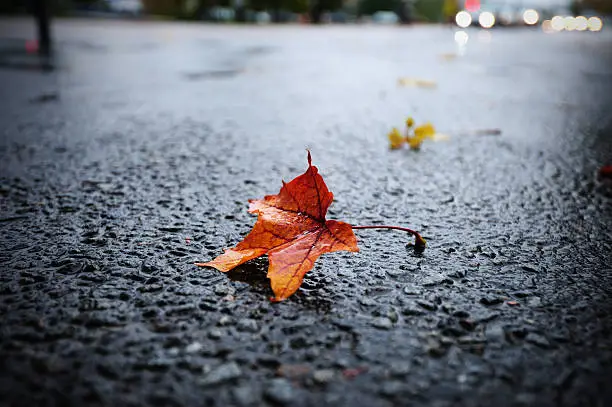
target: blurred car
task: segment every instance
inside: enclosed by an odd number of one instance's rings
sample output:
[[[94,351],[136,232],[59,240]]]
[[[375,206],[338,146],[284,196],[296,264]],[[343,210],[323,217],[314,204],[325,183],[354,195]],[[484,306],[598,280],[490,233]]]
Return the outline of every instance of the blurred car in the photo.
[[[515,7],[507,6],[503,6],[498,9],[493,9],[493,14],[495,15],[497,24],[504,26],[511,26],[522,25],[523,22],[521,10]]]
[[[371,21],[378,24],[397,24],[399,20],[399,19],[398,15],[394,12],[390,11],[376,11],[372,16]]]
[[[107,0],[107,4],[110,11],[115,13],[127,15],[136,16],[141,14],[143,10],[143,6],[140,0]]]

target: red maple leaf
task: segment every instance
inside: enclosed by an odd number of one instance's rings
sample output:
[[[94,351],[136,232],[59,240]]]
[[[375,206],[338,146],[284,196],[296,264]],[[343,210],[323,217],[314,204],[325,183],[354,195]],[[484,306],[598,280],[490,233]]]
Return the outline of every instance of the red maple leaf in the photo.
[[[284,182],[279,194],[266,196],[261,200],[250,200],[249,211],[259,216],[251,232],[234,248],[228,249],[212,261],[195,264],[199,266],[213,267],[222,272],[226,272],[254,258],[267,254],[269,259],[268,277],[275,295],[272,301],[282,301],[294,293],[300,286],[306,273],[312,269],[316,260],[324,253],[339,251],[359,252],[357,241],[352,229],[381,228],[405,230],[417,236],[417,244],[425,244],[424,240],[415,232],[409,229],[392,226],[352,226],[344,222],[333,220],[326,220],[326,214],[334,196],[328,189],[317,168],[312,165],[310,152],[308,152],[308,167],[305,173],[297,177],[288,183]]]

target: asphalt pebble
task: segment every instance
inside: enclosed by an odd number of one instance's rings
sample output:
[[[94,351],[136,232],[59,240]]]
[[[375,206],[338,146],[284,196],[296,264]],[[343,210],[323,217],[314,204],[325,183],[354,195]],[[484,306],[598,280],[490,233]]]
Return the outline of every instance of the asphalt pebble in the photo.
[[[260,396],[259,392],[255,391],[251,386],[247,385],[242,385],[237,387],[232,390],[232,396],[234,400],[238,406],[243,407],[253,406],[258,404],[260,400]]]
[[[224,315],[219,319],[218,324],[220,326],[227,326],[232,325],[234,324],[234,320],[229,316],[228,315]]]
[[[335,375],[335,371],[330,369],[320,369],[322,370],[318,370],[313,373],[313,380],[317,383],[321,384],[325,384],[332,381],[334,379]]]
[[[203,347],[203,345],[199,342],[193,342],[186,347],[185,350],[188,353],[196,353],[200,351]]]
[[[214,292],[216,295],[223,296],[230,295],[235,293],[235,289],[225,284],[216,284],[214,288]]]
[[[542,335],[534,333],[529,333],[526,338],[526,341],[544,349],[548,349],[552,347],[551,343],[550,342],[547,338]]]
[[[238,321],[237,326],[237,328],[239,331],[255,333],[259,331],[259,327],[257,323],[258,322],[253,319],[246,318]]]
[[[400,376],[405,376],[409,374],[411,369],[411,363],[407,361],[399,361],[395,362],[392,362],[389,369],[389,373],[393,376],[402,377]]]
[[[480,299],[480,303],[486,306],[491,306],[495,305],[500,304],[504,301],[504,299],[499,297],[483,297]]]
[[[378,329],[384,330],[388,330],[392,328],[394,326],[393,325],[390,319],[385,317],[378,317],[380,318],[375,318],[371,323],[372,326]]]
[[[432,302],[428,301],[417,301],[416,303],[421,307],[429,311],[436,311],[438,307],[437,306],[437,305]]]
[[[222,332],[218,329],[212,329],[207,333],[208,338],[216,340],[220,339],[222,336]]]
[[[216,367],[211,371],[199,382],[203,385],[207,386],[214,385],[233,380],[239,378],[242,374],[241,370],[238,365],[234,362],[229,362]]]
[[[293,400],[294,396],[294,391],[289,381],[283,378],[274,378],[268,382],[265,392],[265,397],[274,402],[284,405],[291,404]]]

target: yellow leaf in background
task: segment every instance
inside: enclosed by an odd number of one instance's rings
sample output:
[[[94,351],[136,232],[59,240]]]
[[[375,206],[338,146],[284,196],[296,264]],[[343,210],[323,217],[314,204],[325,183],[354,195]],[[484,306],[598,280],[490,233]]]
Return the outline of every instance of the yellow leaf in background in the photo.
[[[416,127],[414,130],[415,137],[420,139],[433,138],[436,133],[434,126],[430,123],[428,122],[423,125]]]
[[[407,137],[406,140],[411,149],[416,150],[420,149],[421,146],[424,140],[424,138],[420,138],[415,136],[413,137]]]
[[[450,139],[450,136],[441,133],[437,133],[432,137],[434,141],[446,141]]]
[[[396,127],[394,127],[388,134],[388,136],[390,144],[390,148],[393,149],[397,149],[401,147],[405,140],[405,138],[404,138]]]
[[[428,139],[431,139],[435,141],[447,140],[448,136],[441,134],[437,134],[434,126],[428,122],[420,126],[414,127],[415,123],[413,118],[410,115],[405,122],[406,126],[405,135],[402,135],[396,126],[388,133],[388,137],[391,149],[400,149],[404,143],[407,143],[410,148],[414,150],[419,150],[424,141]]]
[[[399,78],[398,81],[398,85],[401,86],[413,87],[430,88],[436,88],[437,86],[436,81],[426,80],[413,78],[409,78],[405,77],[407,78]]]
[[[457,54],[453,53],[447,53],[445,54],[441,54],[440,57],[442,59],[445,61],[449,61],[449,62],[457,58]]]

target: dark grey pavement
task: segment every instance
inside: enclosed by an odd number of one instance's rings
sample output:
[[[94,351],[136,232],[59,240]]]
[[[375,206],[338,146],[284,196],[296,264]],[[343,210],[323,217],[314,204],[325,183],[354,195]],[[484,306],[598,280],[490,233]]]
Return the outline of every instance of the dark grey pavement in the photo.
[[[23,21],[1,21],[5,47],[0,56],[0,246],[0,406],[262,406],[608,406],[612,399],[612,231],[611,216],[612,184],[596,176],[600,166],[612,163],[612,32],[547,34],[529,29],[492,30],[491,35],[470,29],[466,47],[459,50],[450,27],[243,27],[60,19],[53,28],[57,44],[55,70],[43,71],[17,50],[33,33]],[[265,258],[254,261],[228,274],[192,266],[239,242],[256,220],[246,213],[247,200],[272,193],[306,168],[306,147],[336,197],[328,217],[356,224],[395,224],[420,229],[430,244],[421,256],[405,245],[409,237],[395,232],[358,231],[361,253],[331,253],[320,258],[299,292],[284,303],[270,304]],[[386,135],[391,126],[400,126],[409,113],[419,122],[430,121],[451,140],[426,144],[420,152],[388,151]],[[399,77],[435,80],[436,89],[397,87]],[[498,136],[476,135],[474,129],[501,129]]]

